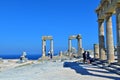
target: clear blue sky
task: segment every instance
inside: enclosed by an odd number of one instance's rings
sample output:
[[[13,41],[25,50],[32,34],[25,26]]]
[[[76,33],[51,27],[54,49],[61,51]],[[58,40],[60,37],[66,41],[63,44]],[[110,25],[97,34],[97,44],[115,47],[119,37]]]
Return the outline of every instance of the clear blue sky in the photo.
[[[71,35],[81,34],[83,39],[83,48],[88,49],[93,49],[93,45],[94,43],[98,43],[98,30],[97,17],[95,13],[95,9],[96,9],[98,5],[100,0],[1,0],[0,3],[0,54],[19,54],[23,51],[25,51],[30,54],[41,54],[41,37],[44,35],[52,35],[54,39],[54,46],[55,52],[59,51],[60,50],[66,50],[68,46],[68,37]],[[76,47],[77,45],[77,41],[75,40],[73,40],[73,46]],[[49,50],[49,41],[47,41],[47,47]]]

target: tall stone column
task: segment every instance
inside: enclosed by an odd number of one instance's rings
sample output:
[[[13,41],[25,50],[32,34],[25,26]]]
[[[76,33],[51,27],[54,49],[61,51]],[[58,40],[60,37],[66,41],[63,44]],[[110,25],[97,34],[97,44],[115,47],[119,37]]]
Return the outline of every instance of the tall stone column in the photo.
[[[68,41],[68,51],[69,55],[71,55],[72,43],[70,38]]]
[[[79,34],[77,38],[78,40],[78,56],[82,57],[82,39],[80,35]]]
[[[97,59],[99,58],[99,44],[94,44],[94,58]]]
[[[117,52],[118,58],[117,56],[119,65],[120,63],[120,5],[117,5],[116,12],[116,23],[117,27],[116,25],[117,29],[116,27],[117,31]]]
[[[42,40],[42,57],[45,57],[46,55],[46,41],[44,40]]]
[[[98,22],[99,28],[98,26],[99,36],[99,56],[100,60],[106,60],[105,50],[105,46],[104,35],[104,20],[103,19],[99,19]]]
[[[107,57],[108,63],[110,63],[114,62],[114,49],[113,38],[112,25],[112,16],[111,18],[112,14],[108,14],[110,13],[106,14],[107,15],[106,20],[106,41],[107,45],[106,43],[107,51]]]
[[[53,39],[51,39],[50,42],[50,49],[52,56],[54,54],[53,49]]]

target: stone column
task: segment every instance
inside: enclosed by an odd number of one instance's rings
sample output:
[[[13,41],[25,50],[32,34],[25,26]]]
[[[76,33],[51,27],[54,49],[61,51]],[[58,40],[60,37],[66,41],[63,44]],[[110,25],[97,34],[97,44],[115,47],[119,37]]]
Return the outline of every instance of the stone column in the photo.
[[[106,60],[105,50],[105,46],[104,35],[104,22],[103,24],[104,20],[103,19],[99,19],[98,22],[99,28],[98,26],[99,36],[99,56],[100,60]]]
[[[78,38],[78,56],[82,57],[82,40],[80,36]]]
[[[53,39],[51,39],[50,42],[50,49],[52,56],[54,54],[53,49]]]
[[[106,14],[107,15],[106,20],[106,41],[107,45],[106,43],[107,51],[107,57],[108,63],[110,63],[114,62],[114,49],[113,38],[112,25],[112,16],[111,18],[112,14],[108,14],[110,13]]]
[[[116,27],[117,31],[117,52],[118,58],[117,56],[119,65],[120,63],[120,5],[117,5],[116,12],[116,23],[117,27],[116,25],[117,29]]]
[[[46,41],[44,40],[42,40],[42,57],[45,57],[46,55]]]
[[[72,45],[71,40],[70,38],[68,41],[68,50],[69,56],[71,53]]]
[[[97,59],[99,58],[99,44],[94,44],[94,58]]]
[[[60,51],[59,54],[60,57],[62,57],[62,53],[64,52]]]

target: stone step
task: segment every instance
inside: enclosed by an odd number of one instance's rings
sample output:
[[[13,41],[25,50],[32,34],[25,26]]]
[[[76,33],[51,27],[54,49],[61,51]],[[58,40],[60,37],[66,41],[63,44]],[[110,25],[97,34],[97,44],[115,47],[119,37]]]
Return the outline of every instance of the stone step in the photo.
[[[116,65],[120,66],[120,64],[116,62],[117,63],[111,63],[112,65]]]
[[[109,71],[116,73],[120,75],[120,66],[114,63],[110,65],[104,62],[103,63],[99,61],[94,61],[96,62],[92,62],[92,64],[101,68],[103,68]]]
[[[105,67],[107,66],[103,67],[105,69],[112,72],[116,73],[120,75],[120,71],[115,68],[109,67]]]
[[[101,68],[103,68],[103,65],[101,64],[96,65]]]
[[[109,66],[118,70],[120,70],[120,66],[118,65],[111,65]]]

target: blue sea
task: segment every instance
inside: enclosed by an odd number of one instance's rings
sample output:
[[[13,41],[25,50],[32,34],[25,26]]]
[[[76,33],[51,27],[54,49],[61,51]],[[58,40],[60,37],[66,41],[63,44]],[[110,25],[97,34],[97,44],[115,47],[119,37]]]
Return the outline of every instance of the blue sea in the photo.
[[[0,58],[5,59],[19,59],[21,55],[17,54],[19,55],[2,55],[4,54],[0,55]],[[33,54],[25,56],[29,59],[27,60],[35,60],[39,59],[42,55],[43,54],[34,54],[32,55]],[[53,54],[56,55],[58,54]],[[46,56],[47,56],[47,55],[46,54]]]

